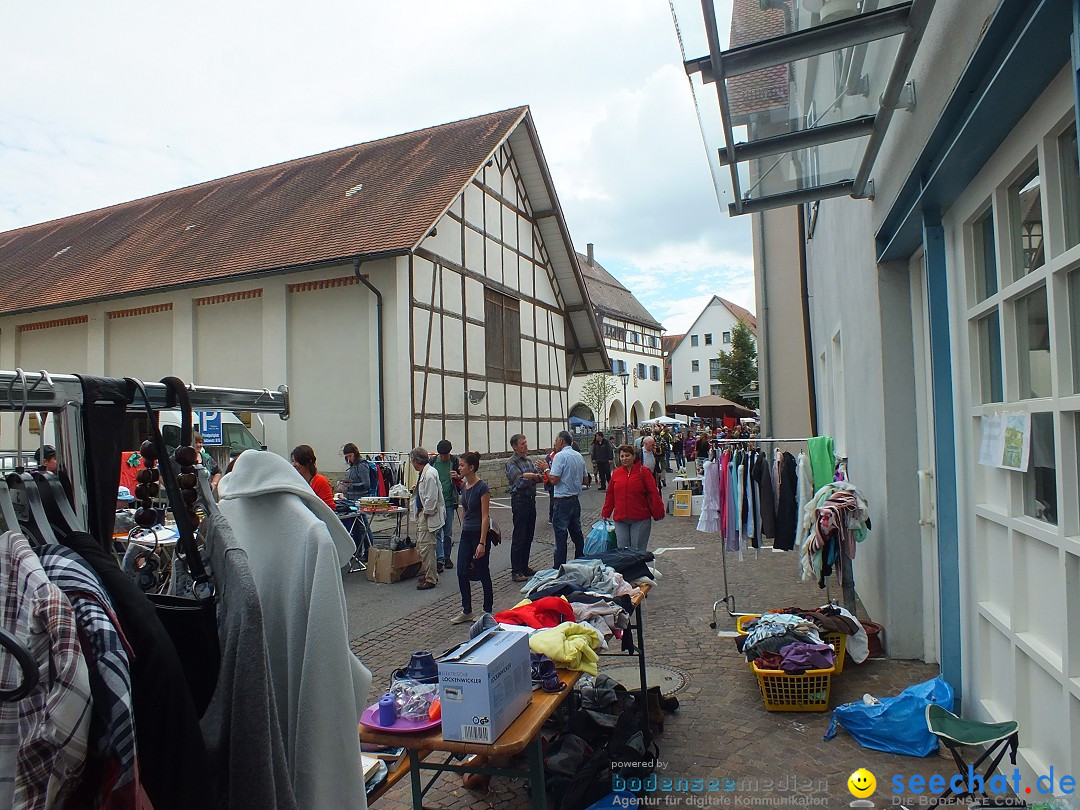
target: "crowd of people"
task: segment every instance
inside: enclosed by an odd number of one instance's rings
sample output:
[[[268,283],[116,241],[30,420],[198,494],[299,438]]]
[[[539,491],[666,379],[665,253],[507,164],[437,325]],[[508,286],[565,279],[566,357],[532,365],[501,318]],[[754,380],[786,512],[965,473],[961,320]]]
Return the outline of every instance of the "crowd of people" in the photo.
[[[421,446],[410,451],[409,462],[418,476],[410,507],[415,519],[416,546],[420,559],[417,590],[435,589],[443,572],[455,569],[462,607],[451,623],[474,622],[472,583],[481,583],[484,612],[493,610],[493,593],[490,565],[491,545],[501,539],[491,519],[491,486],[480,476],[481,458],[475,451],[454,455],[451,441],[442,439],[432,454]],[[662,496],[667,474],[683,469],[701,456],[707,459],[713,439],[753,439],[757,426],[740,424],[715,430],[705,428],[695,434],[683,426],[657,425],[642,429],[632,442],[616,445],[616,439],[596,431],[587,453],[600,490],[606,492],[601,517],[613,522],[618,547],[646,551],[653,523],[666,515]],[[583,455],[568,430],[558,433],[551,453],[531,458],[528,436],[517,434],[510,440],[511,457],[505,464],[513,526],[509,552],[512,581],[526,582],[537,573],[529,564],[536,528],[538,487],[543,486],[549,494],[549,520],[554,538],[553,568],[558,568],[567,561],[571,542],[577,558],[584,553],[580,494],[592,481]],[[350,443],[341,448],[347,467],[345,478],[334,487],[318,470],[314,450],[308,445],[299,445],[290,453],[293,466],[318,496],[333,508],[336,492],[353,501],[368,496],[370,488],[367,466],[355,444]],[[370,547],[370,520],[363,516],[353,524],[358,550]],[[456,559],[453,552],[455,515],[461,518]]]

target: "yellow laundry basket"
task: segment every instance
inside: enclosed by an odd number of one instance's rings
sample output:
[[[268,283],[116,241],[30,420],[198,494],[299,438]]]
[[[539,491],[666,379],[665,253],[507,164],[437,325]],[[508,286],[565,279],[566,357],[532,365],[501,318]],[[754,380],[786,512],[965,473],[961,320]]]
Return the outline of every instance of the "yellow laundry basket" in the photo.
[[[834,665],[836,674],[842,674],[845,656],[847,635],[839,632],[828,632],[830,633],[821,634],[824,642],[833,646],[836,651],[835,661]],[[748,635],[748,631],[744,629],[744,625],[753,620],[760,618],[761,613],[760,614],[746,615],[737,617],[736,629],[739,634],[744,635]]]
[[[766,710],[771,711],[804,712],[822,712],[828,709],[832,675],[835,668],[811,670],[799,675],[791,675],[779,670],[764,670],[751,663],[751,668],[756,676]]]

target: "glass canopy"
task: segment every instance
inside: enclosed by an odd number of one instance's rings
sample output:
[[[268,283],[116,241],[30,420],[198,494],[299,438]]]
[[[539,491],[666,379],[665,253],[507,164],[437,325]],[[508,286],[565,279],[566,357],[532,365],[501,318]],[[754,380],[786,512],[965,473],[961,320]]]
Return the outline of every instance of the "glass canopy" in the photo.
[[[934,0],[669,0],[719,198],[727,202],[732,216],[836,196],[872,197],[870,173],[894,110],[914,105],[914,90],[905,82]]]

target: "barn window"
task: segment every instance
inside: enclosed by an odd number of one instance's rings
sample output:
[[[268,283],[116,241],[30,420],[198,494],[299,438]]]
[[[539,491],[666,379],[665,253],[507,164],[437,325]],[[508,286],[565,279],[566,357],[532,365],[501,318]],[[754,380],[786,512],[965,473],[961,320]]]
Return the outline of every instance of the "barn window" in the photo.
[[[521,381],[521,355],[520,310],[519,300],[485,287],[485,321],[486,373],[489,378],[498,380]]]

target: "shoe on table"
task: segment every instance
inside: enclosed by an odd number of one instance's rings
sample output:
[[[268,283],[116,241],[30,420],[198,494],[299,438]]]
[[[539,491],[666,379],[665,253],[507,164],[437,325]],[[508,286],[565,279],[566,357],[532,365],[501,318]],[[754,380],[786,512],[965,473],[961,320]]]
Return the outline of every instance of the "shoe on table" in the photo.
[[[416,587],[417,590],[426,590],[431,589],[436,587],[436,584],[437,583],[425,580],[421,580]]]
[[[473,613],[460,612],[449,622],[452,624],[459,624],[470,623],[474,621],[475,617]]]
[[[444,568],[448,570],[455,568],[453,561],[449,559],[446,559],[443,564]]]
[[[526,582],[530,580],[530,576],[522,573],[512,573],[512,582]]]

